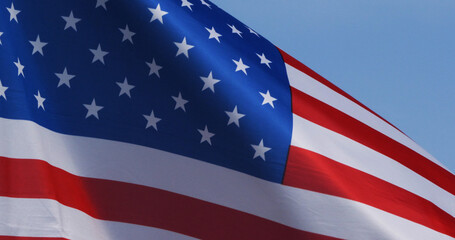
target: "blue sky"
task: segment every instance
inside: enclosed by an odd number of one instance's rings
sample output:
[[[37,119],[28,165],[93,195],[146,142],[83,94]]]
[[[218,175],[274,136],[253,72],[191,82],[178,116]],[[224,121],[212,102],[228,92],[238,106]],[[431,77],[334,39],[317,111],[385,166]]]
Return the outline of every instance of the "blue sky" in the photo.
[[[455,0],[443,0],[425,1],[421,0],[407,1],[386,0],[378,1],[348,0],[341,1],[331,0],[211,0],[216,4],[257,31],[278,46],[347,92],[394,124],[434,156],[453,172],[455,171]]]

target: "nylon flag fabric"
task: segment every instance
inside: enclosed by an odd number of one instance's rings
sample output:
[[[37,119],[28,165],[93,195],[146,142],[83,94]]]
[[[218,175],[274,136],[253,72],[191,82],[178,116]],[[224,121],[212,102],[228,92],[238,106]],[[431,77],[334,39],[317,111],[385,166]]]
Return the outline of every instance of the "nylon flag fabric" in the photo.
[[[455,239],[455,176],[398,129],[319,75],[207,0],[12,0],[0,2],[0,239],[335,239]]]

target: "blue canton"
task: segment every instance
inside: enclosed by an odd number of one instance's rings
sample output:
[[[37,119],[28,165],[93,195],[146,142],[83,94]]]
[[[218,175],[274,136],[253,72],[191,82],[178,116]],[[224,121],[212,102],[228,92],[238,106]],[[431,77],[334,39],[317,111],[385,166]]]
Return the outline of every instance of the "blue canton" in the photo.
[[[29,120],[59,133],[121,141],[150,147],[189,157],[235,170],[267,180],[280,183],[283,177],[292,131],[291,95],[283,61],[278,50],[261,36],[208,1],[200,0],[163,0],[151,1],[129,0],[67,0],[63,1],[47,0],[15,0],[1,2],[0,8],[0,116],[5,118]]]

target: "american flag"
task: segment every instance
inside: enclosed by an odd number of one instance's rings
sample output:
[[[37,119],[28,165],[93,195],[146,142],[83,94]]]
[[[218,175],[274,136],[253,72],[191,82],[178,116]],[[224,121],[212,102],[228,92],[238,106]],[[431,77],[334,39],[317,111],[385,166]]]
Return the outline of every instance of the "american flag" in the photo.
[[[455,239],[455,176],[412,140],[388,122],[322,77],[207,0],[5,0],[0,3],[0,209],[0,239],[332,239]]]

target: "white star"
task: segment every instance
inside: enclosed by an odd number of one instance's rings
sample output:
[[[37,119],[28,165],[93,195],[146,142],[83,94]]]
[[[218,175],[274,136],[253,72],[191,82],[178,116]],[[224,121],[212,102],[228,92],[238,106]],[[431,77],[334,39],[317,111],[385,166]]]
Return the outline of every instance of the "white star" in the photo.
[[[18,58],[17,62],[14,62],[14,63],[16,66],[18,70],[18,76],[21,75],[24,77],[25,77],[24,74],[23,69],[24,71],[25,66],[21,64],[19,58]]]
[[[38,52],[42,55],[44,55],[43,51],[43,47],[47,45],[49,43],[45,42],[41,42],[39,35],[38,35],[36,39],[36,41],[28,41],[32,44],[33,48],[32,55],[36,53],[37,52]]]
[[[117,82],[117,84],[120,88],[120,91],[119,96],[124,95],[122,94],[126,94],[129,97],[131,98],[130,92],[135,86],[128,84],[127,78],[126,77],[123,83],[119,82]]]
[[[257,33],[252,29],[248,27],[247,27],[249,30],[249,32],[257,36],[258,37],[260,37],[258,33]]]
[[[181,94],[180,91],[178,97],[172,96],[172,97],[176,103],[175,102],[175,106],[174,110],[176,110],[180,108],[185,112],[186,112],[185,105],[186,104],[190,101],[183,99]]]
[[[189,58],[188,51],[194,47],[195,46],[187,44],[186,39],[186,37],[184,37],[183,41],[181,43],[177,42],[174,42],[178,49],[176,56],[178,56],[183,53],[187,58]]]
[[[73,12],[71,11],[69,16],[62,16],[66,23],[64,30],[68,29],[70,27],[77,31],[76,23],[77,23],[82,20],[80,18],[76,18],[73,16]]]
[[[227,24],[231,29],[233,34],[237,34],[238,36],[242,37],[242,32],[237,29],[234,25],[231,25]]]
[[[101,6],[106,10],[107,10],[106,6],[106,2],[110,1],[108,0],[97,0],[97,2],[95,8],[97,8]]]
[[[147,124],[145,128],[147,129],[148,128],[151,126],[156,130],[157,130],[157,123],[162,120],[161,119],[156,117],[155,116],[153,110],[152,110],[150,115],[143,115],[146,120],[147,120]]]
[[[0,96],[2,96],[5,100],[7,99],[5,93],[5,91],[9,88],[4,86],[3,86],[0,80]]]
[[[262,158],[265,162],[265,153],[272,149],[271,148],[265,147],[263,143],[263,139],[262,138],[259,144],[260,145],[251,145],[255,151],[255,153],[253,159],[257,158],[258,156]]]
[[[0,32],[0,38],[3,34],[3,32]],[[0,45],[2,45],[1,38],[0,40]]]
[[[204,85],[201,91],[203,91],[208,88],[213,92],[215,92],[214,87],[215,84],[221,81],[213,78],[212,71],[211,71],[208,76],[209,77],[200,77],[201,79],[204,83]]]
[[[160,5],[159,3],[155,9],[151,8],[148,8],[151,13],[152,13],[152,17],[150,21],[151,22],[155,21],[153,20],[159,20],[163,25],[163,16],[169,13],[161,10]]]
[[[37,95],[34,95],[37,101],[38,107],[37,105],[38,110],[40,107],[44,110],[45,110],[44,106],[44,102],[46,99],[41,96],[39,91],[38,89]]]
[[[222,35],[216,32],[213,26],[212,29],[206,28],[205,29],[210,33],[209,38],[210,39],[214,38],[219,42],[220,42],[219,37],[223,36]]]
[[[129,30],[129,28],[127,24],[126,27],[124,29],[120,28],[118,29],[122,32],[123,36],[122,42],[127,41],[125,40],[129,40],[133,45],[133,41],[132,38],[136,33],[133,32]]]
[[[206,6],[211,9],[211,5],[206,2],[204,1],[206,0],[200,0],[202,4]]]
[[[188,7],[192,12],[192,8],[191,7],[193,4],[187,0],[180,0],[182,1],[182,5],[180,6],[184,7]]]
[[[159,77],[157,78],[160,78],[159,72],[163,67],[156,64],[154,57],[152,60],[152,63],[146,62],[146,63],[150,69],[149,76],[153,75],[151,74],[155,74]]]
[[[75,77],[75,75],[71,75],[67,73],[67,68],[65,67],[63,72],[61,73],[55,73],[55,75],[59,78],[59,82],[57,87],[59,87],[64,84],[70,88],[70,80]]]
[[[267,93],[263,94],[265,93],[259,92],[264,99],[262,103],[262,105],[268,104],[274,108],[274,104],[273,102],[277,100],[277,99],[271,96],[269,90],[267,90]]]
[[[260,55],[256,53],[256,54],[260,59],[260,63],[263,64],[267,65],[269,69],[270,67],[271,69],[270,64],[271,63],[273,62],[269,60],[265,57],[264,53],[261,54],[263,55]]]
[[[83,104],[86,109],[88,110],[86,115],[86,119],[87,118],[91,116],[93,116],[98,119],[99,119],[98,115],[98,111],[99,111],[105,107],[101,106],[97,106],[96,103],[95,98],[94,97],[91,104]]]
[[[234,60],[232,61],[236,64],[236,68],[235,72],[240,71],[242,71],[246,76],[247,74],[246,69],[250,68],[249,66],[244,64],[241,58],[240,57],[239,61]]]
[[[237,106],[235,106],[234,110],[232,112],[226,111],[225,111],[228,116],[229,116],[229,120],[227,124],[228,125],[232,124],[233,123],[239,127],[239,119],[245,116],[245,114],[242,114],[238,113]]]
[[[199,133],[202,135],[201,138],[201,139],[200,143],[206,142],[210,145],[212,145],[211,142],[211,138],[215,135],[214,133],[210,133],[207,127],[207,125],[206,125],[204,130],[198,129]]]
[[[10,21],[14,20],[13,19],[17,22],[18,22],[17,15],[21,12],[20,10],[16,10],[14,7],[13,3],[12,3],[10,8],[7,8],[7,9],[10,14]]]
[[[92,62],[93,63],[97,61],[99,61],[103,64],[105,64],[104,60],[104,56],[108,54],[110,52],[104,51],[102,50],[100,44],[99,44],[97,49],[89,49],[94,55]]]

